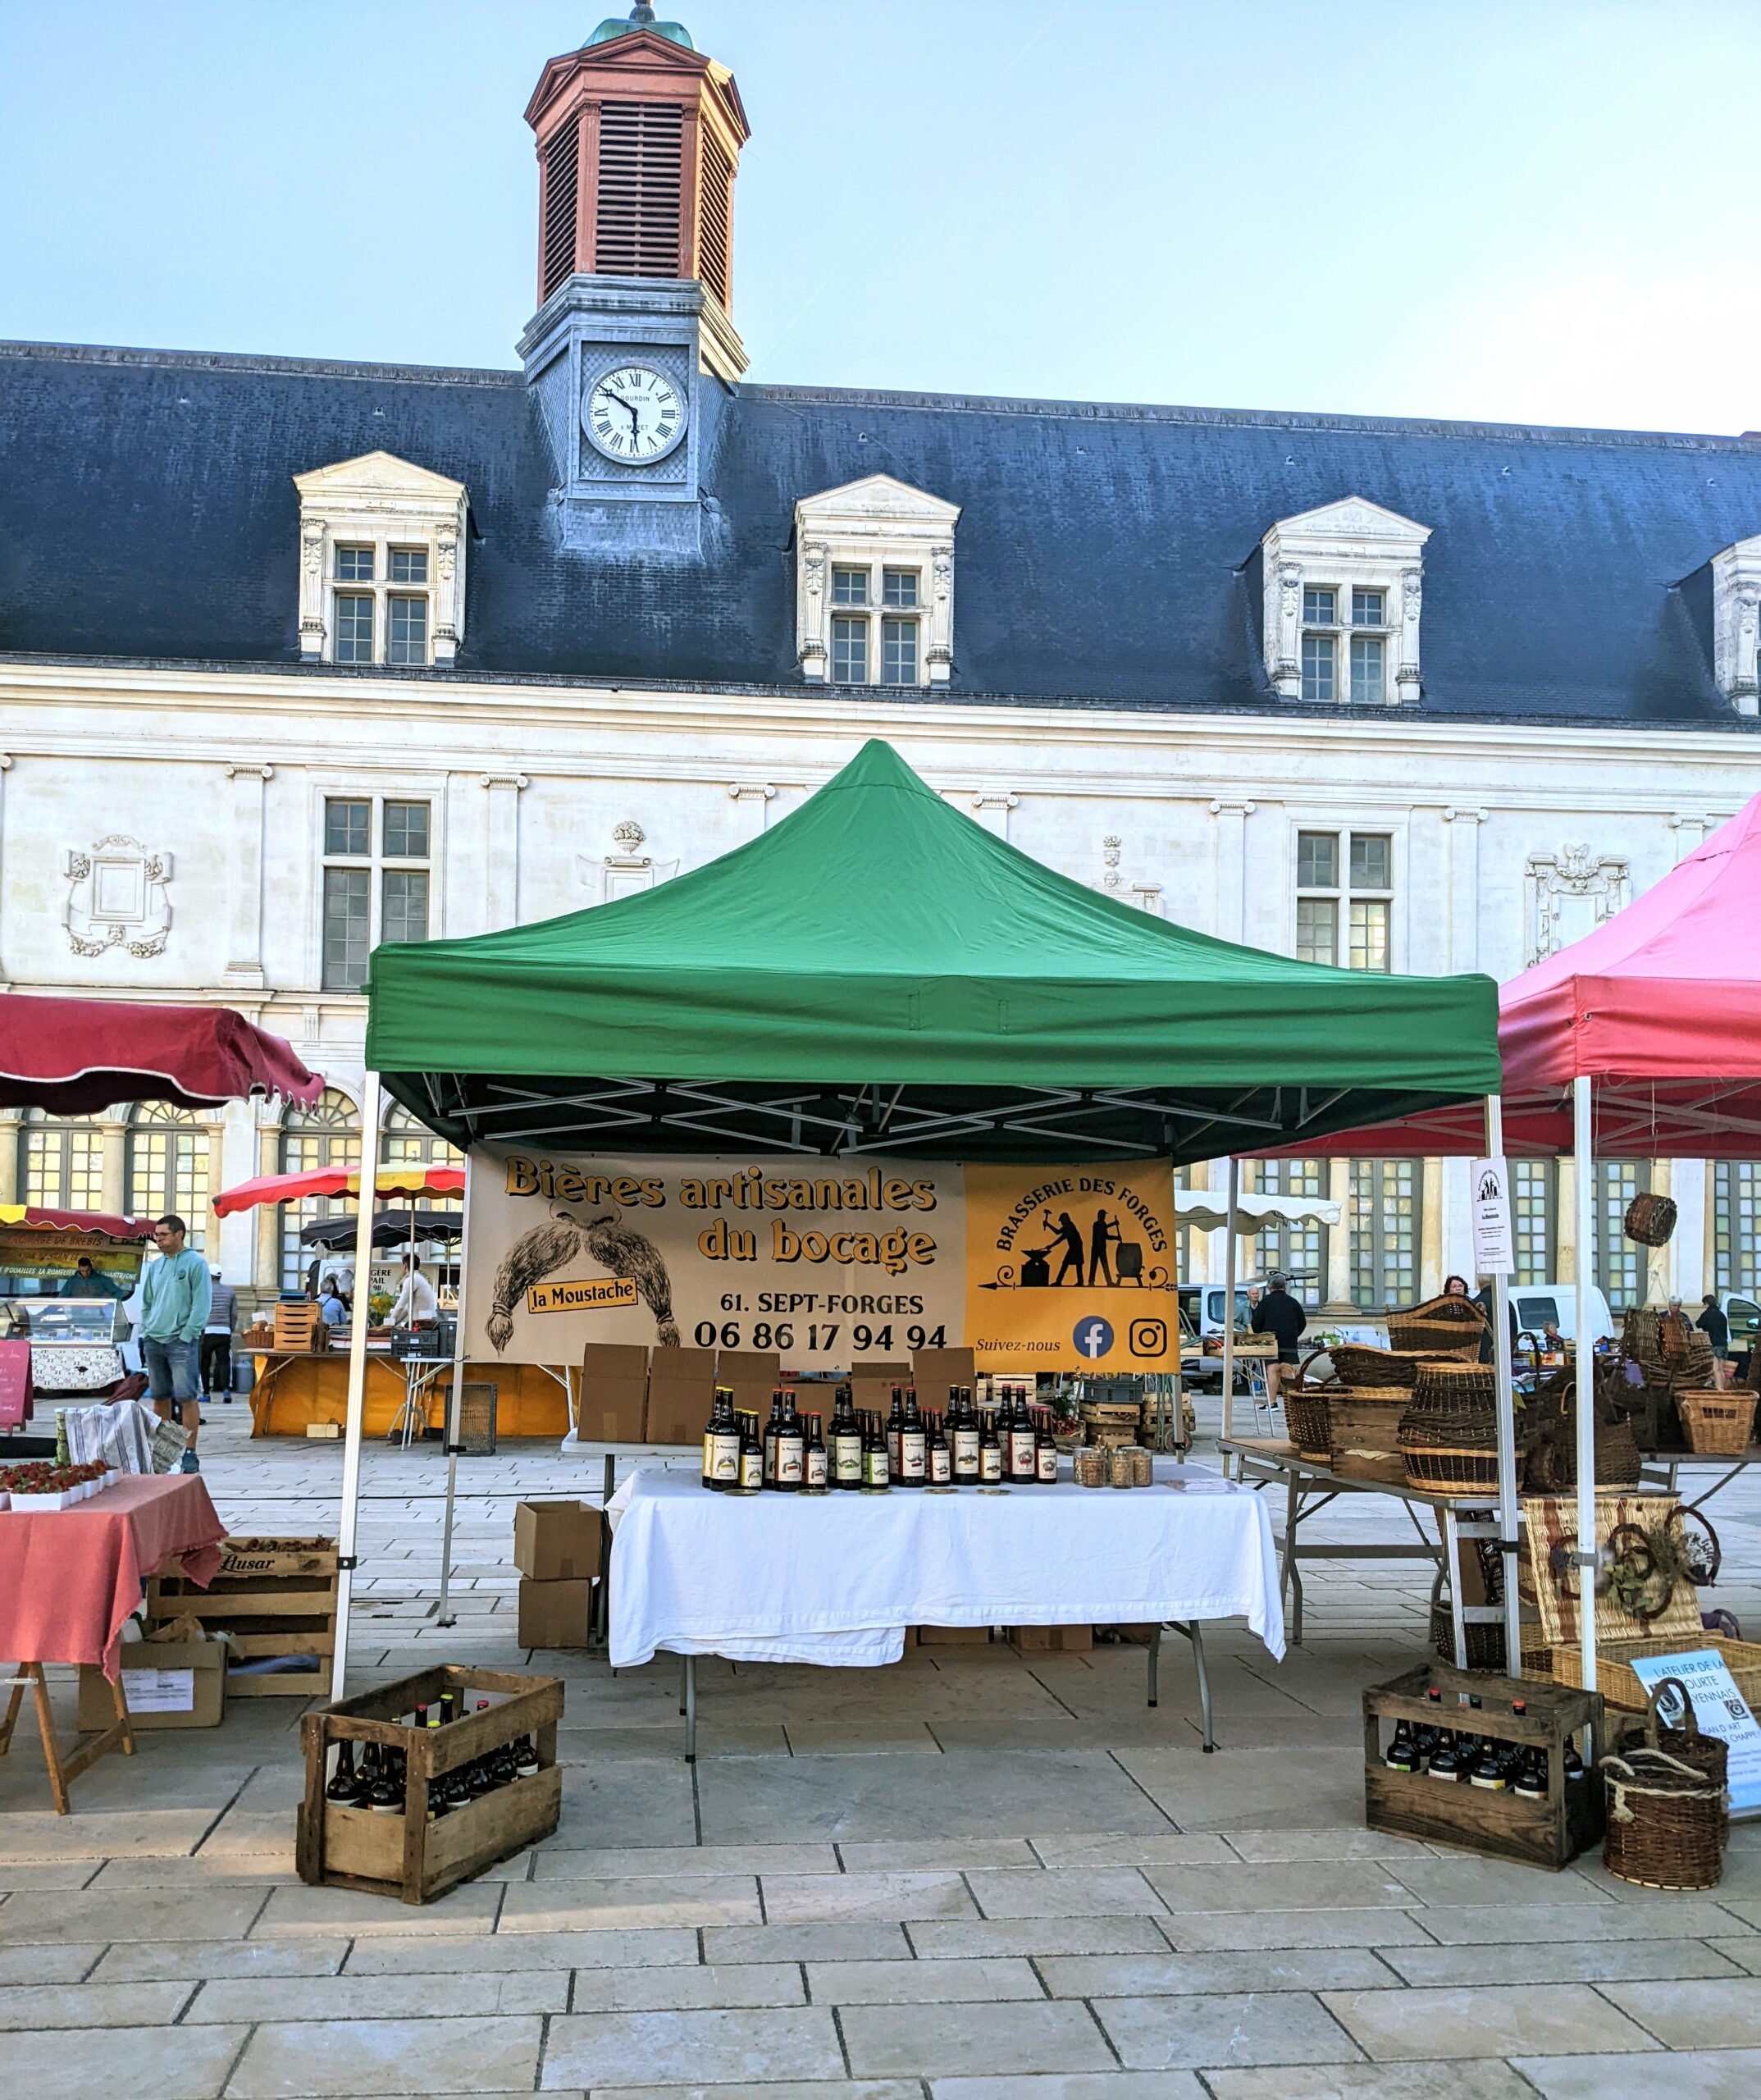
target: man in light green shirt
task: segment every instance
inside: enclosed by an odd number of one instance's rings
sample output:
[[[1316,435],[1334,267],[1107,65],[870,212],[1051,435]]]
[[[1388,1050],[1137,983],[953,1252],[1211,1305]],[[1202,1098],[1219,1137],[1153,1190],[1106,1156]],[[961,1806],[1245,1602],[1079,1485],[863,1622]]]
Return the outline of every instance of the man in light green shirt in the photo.
[[[198,1366],[200,1340],[212,1308],[212,1280],[208,1266],[199,1253],[186,1247],[186,1227],[181,1217],[169,1214],[156,1221],[153,1235],[162,1258],[148,1265],[142,1277],[142,1313],[139,1331],[143,1360],[156,1411],[162,1420],[171,1420],[173,1408],[180,1408],[188,1442],[181,1468],[185,1473],[200,1471],[195,1448],[199,1422]]]

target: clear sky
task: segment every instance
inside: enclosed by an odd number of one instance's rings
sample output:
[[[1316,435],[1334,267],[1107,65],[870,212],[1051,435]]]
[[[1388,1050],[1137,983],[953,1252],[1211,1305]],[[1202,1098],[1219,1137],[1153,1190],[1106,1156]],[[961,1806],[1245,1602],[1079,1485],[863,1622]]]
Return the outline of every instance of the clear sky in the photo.
[[[1761,427],[1761,285],[1754,204],[1761,3],[1740,0],[677,0],[697,45],[735,70],[754,130],[737,186],[734,309],[757,379],[1061,397],[1722,431]],[[506,366],[534,301],[536,172],[522,109],[543,62],[627,6],[592,0],[0,0],[0,335],[418,363]]]

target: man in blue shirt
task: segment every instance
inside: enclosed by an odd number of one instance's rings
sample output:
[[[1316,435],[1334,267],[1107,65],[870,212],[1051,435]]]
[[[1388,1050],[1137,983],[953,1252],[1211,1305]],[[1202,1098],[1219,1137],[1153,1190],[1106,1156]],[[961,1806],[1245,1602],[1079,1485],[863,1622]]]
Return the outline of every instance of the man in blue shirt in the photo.
[[[171,1420],[173,1407],[180,1408],[188,1440],[181,1469],[187,1473],[200,1471],[195,1448],[199,1422],[198,1364],[200,1339],[210,1314],[212,1284],[208,1267],[200,1254],[185,1246],[186,1227],[181,1217],[169,1214],[156,1221],[153,1234],[162,1258],[148,1265],[142,1279],[141,1349],[153,1400],[161,1420]]]

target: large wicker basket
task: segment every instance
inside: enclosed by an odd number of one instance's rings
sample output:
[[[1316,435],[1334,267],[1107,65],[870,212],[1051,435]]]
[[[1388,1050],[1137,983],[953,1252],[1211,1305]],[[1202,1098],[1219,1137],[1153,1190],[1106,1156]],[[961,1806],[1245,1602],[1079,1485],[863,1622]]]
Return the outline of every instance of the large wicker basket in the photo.
[[[1697,1455],[1740,1456],[1747,1450],[1752,1440],[1756,1413],[1755,1394],[1743,1388],[1730,1392],[1710,1389],[1679,1391],[1674,1399],[1689,1450]]]
[[[1339,1343],[1330,1351],[1333,1365],[1341,1381],[1355,1388],[1376,1387],[1412,1389],[1420,1361],[1419,1357],[1359,1344]]]
[[[1289,1440],[1299,1454],[1312,1463],[1325,1464],[1331,1460],[1327,1404],[1321,1389],[1291,1390],[1284,1387],[1280,1392]]]
[[[1448,1319],[1423,1318],[1413,1316],[1389,1315],[1389,1339],[1394,1350],[1421,1355],[1450,1357],[1472,1363],[1479,1358],[1482,1327],[1469,1330],[1463,1322]]]
[[[1458,1360],[1429,1360],[1418,1366],[1414,1388],[1413,1406],[1421,1411],[1482,1411],[1490,1418],[1495,1418],[1497,1395],[1496,1372],[1491,1367]]]
[[[1451,1497],[1495,1498],[1499,1485],[1495,1419],[1476,1408],[1452,1412],[1411,1408],[1401,1417],[1398,1436],[1408,1485],[1420,1492]]]
[[[1636,1243],[1649,1246],[1661,1246],[1667,1243],[1675,1229],[1678,1208],[1670,1198],[1642,1192],[1632,1198],[1623,1216],[1624,1236]]]
[[[1647,1704],[1645,1744],[1601,1760],[1608,1804],[1603,1863],[1613,1875],[1638,1885],[1679,1892],[1714,1888],[1722,1878],[1723,1851],[1728,1832],[1728,1796],[1726,1788],[1727,1744],[1700,1732],[1692,1700],[1685,1685],[1673,1678],[1662,1680]],[[1672,1688],[1681,1700],[1686,1727],[1661,1732],[1657,1712],[1662,1696]]]

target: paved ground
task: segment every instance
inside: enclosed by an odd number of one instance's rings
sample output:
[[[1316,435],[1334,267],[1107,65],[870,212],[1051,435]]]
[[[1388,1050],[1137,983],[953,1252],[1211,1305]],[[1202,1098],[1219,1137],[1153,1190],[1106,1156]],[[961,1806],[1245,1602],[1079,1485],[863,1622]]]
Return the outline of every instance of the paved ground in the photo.
[[[1555,1876],[1371,1836],[1361,1828],[1361,1688],[1422,1653],[1425,1594],[1416,1568],[1332,1564],[1310,1576],[1308,1646],[1278,1667],[1242,1632],[1213,1641],[1220,1755],[1202,1757],[1185,1658],[1167,1654],[1161,1710],[1146,1711],[1140,1650],[1020,1658],[1006,1648],[920,1650],[883,1673],[703,1666],[700,1764],[682,1764],[672,1664],[618,1675],[579,1657],[540,1657],[568,1679],[563,1824],[554,1840],[427,1911],[299,1885],[291,1866],[299,1701],[235,1702],[222,1731],[144,1737],[136,1760],[107,1760],[79,1784],[74,1816],[54,1818],[29,1735],[0,1768],[0,2060],[32,2100],[116,2090],[141,2100],[698,2090],[788,2100],[1497,2100],[1748,2098],[1761,2088],[1761,1827],[1740,1830],[1713,1899],[1647,1895],[1585,1864]],[[358,1667],[387,1678],[439,1655],[518,1667],[509,1551],[513,1495],[596,1486],[553,1454],[515,1446],[516,1455],[467,1465],[457,1628],[433,1625],[442,1467],[431,1452],[369,1451]],[[206,1443],[210,1488],[240,1531],[333,1529],[338,1446],[247,1440],[244,1408],[216,1408]],[[1728,1555],[1722,1600],[1761,1627],[1761,1495],[1717,1505]],[[1398,1536],[1388,1505],[1366,1499],[1339,1513],[1332,1535]]]

